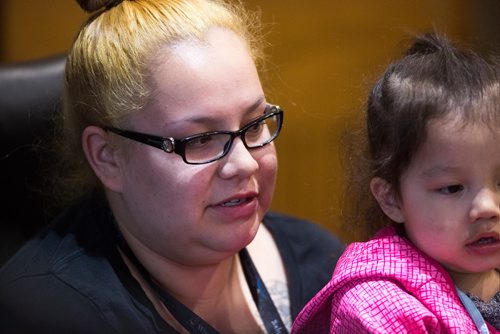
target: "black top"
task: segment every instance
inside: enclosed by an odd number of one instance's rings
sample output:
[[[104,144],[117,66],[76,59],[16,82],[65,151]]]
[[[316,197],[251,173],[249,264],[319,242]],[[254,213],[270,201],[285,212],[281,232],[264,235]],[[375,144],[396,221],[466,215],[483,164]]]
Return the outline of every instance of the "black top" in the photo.
[[[176,333],[173,329],[162,319],[122,260],[117,250],[114,229],[107,205],[95,197],[89,197],[65,212],[47,229],[36,238],[30,241],[0,269],[0,332],[6,333]],[[296,317],[302,308],[329,280],[336,262],[344,247],[336,238],[316,225],[281,214],[270,213],[265,216],[263,222],[273,236],[281,255],[287,275],[292,319]]]

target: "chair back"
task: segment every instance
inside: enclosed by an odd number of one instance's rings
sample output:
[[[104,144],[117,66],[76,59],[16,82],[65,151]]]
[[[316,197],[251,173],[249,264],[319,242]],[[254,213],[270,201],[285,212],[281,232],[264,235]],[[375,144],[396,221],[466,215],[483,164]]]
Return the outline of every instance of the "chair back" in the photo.
[[[53,120],[55,113],[59,111],[63,88],[65,57],[61,55],[39,60],[13,64],[0,65],[0,178],[1,205],[0,216],[0,264],[13,254],[24,242],[35,234],[51,218],[47,216],[44,203],[46,195],[41,187],[42,182],[41,159],[37,146],[53,134],[54,126]]]

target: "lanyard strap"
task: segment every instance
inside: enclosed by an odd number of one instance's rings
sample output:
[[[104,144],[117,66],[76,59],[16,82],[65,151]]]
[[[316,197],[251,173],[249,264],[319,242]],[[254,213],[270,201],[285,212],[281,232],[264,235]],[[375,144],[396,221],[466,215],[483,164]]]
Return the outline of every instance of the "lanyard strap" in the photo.
[[[239,252],[240,260],[242,264],[243,270],[253,298],[268,334],[284,334],[288,332],[271,298],[269,293],[256,268],[249,254],[248,250],[245,248]]]
[[[161,301],[179,323],[192,334],[220,334],[217,330],[179,301],[169,293],[161,288],[151,277],[150,275],[134,254],[117,228],[118,246],[139,271],[142,276],[154,290]],[[287,334],[288,332],[262,280],[255,267],[247,250],[245,248],[240,251],[239,255],[243,270],[253,298],[257,306],[258,310],[268,334]]]

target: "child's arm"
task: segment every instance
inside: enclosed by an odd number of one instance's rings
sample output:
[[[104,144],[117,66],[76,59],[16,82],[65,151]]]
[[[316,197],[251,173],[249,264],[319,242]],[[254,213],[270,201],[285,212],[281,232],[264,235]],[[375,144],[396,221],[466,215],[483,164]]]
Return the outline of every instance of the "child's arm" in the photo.
[[[331,324],[330,333],[417,333],[436,333],[445,330],[437,317],[419,301],[394,282],[387,280],[358,282],[353,286],[348,285],[334,294],[332,298]]]

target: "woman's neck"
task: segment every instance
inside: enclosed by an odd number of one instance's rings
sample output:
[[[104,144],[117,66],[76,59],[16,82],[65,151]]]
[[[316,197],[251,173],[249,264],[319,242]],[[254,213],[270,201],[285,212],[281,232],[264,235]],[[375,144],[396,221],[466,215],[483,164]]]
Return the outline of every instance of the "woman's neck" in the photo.
[[[500,291],[500,274],[498,270],[494,269],[487,272],[481,273],[468,273],[450,272],[450,276],[451,275],[457,287],[464,291],[468,292],[478,297],[484,301],[488,302],[492,298]]]
[[[236,254],[224,258],[217,262],[204,265],[187,265],[178,263],[162,256],[134,242],[136,240],[128,240],[129,246],[137,258],[161,289],[169,293],[197,315],[221,332],[227,333],[252,332],[258,332],[259,328],[251,314],[243,294],[238,276]],[[148,285],[145,280],[134,267],[130,260],[125,257],[125,261],[132,273],[164,319],[171,324],[175,320]]]

